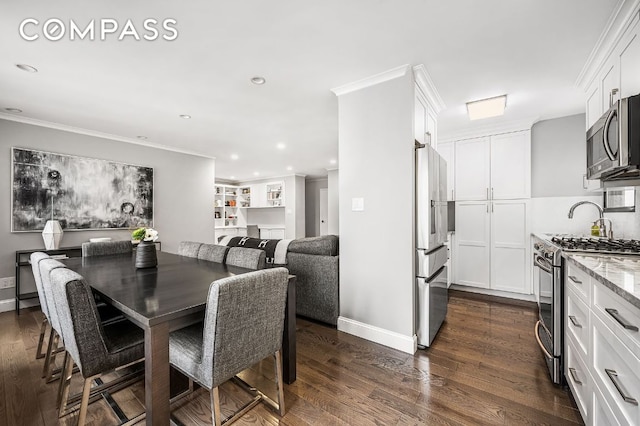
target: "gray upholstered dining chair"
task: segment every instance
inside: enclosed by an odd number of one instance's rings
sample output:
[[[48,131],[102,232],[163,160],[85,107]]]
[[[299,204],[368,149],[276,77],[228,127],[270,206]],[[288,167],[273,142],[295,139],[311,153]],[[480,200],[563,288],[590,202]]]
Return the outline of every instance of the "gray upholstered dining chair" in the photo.
[[[264,251],[259,249],[240,247],[231,247],[228,252],[226,260],[226,265],[236,266],[251,269],[265,269],[266,255]]]
[[[208,260],[213,262],[224,263],[229,247],[221,245],[207,244],[202,244],[198,252],[198,259]]]
[[[213,424],[218,425],[235,421],[261,400],[279,412],[281,416],[285,414],[284,393],[283,389],[281,349],[289,271],[285,268],[274,268],[233,276],[215,281],[210,285],[204,322],[171,332],[169,340],[170,363],[181,372],[210,391]],[[275,357],[275,377],[278,399],[277,403],[259,391],[236,379],[241,385],[254,394],[254,398],[237,412],[223,421],[221,415],[218,386],[270,355]]]
[[[42,352],[47,326],[49,323],[49,311],[42,285],[39,262],[42,260],[51,258],[46,253],[40,252],[35,252],[30,255],[30,261],[39,300],[43,317],[41,324],[40,332],[36,354],[36,359],[40,359],[45,357],[45,353]]]
[[[50,272],[51,286],[66,351],[59,396],[60,400],[59,418],[67,414],[76,406],[69,406],[69,393],[73,363],[77,365],[84,380],[78,420],[78,425],[84,425],[92,389],[92,382],[103,374],[139,361],[144,357],[144,331],[129,321],[120,321],[107,324],[102,323],[90,288],[81,275],[66,268],[57,268]],[[140,420],[144,413],[131,420],[127,419],[126,424],[132,424]]]
[[[82,257],[119,254],[132,253],[133,247],[131,241],[103,241],[101,242],[88,242],[82,243]]]
[[[180,241],[178,249],[178,254],[182,256],[197,258],[202,243],[198,242],[184,241]]]
[[[56,269],[65,267],[65,265],[55,259],[47,258],[43,258],[38,262],[40,279],[45,301],[49,315],[49,323],[51,327],[46,355],[43,370],[42,377],[45,378],[47,383],[57,379],[57,372],[52,369],[55,362],[56,355],[65,348],[59,346],[61,334],[61,328],[58,313],[55,305],[53,293],[50,280],[50,272]]]

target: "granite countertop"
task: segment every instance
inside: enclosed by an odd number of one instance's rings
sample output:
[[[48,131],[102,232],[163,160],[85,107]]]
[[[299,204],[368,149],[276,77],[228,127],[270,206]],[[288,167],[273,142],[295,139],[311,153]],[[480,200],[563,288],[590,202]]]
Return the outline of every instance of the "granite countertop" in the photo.
[[[636,307],[640,310],[640,256],[595,255],[582,253],[574,253],[563,252],[562,256],[570,262],[610,289]]]

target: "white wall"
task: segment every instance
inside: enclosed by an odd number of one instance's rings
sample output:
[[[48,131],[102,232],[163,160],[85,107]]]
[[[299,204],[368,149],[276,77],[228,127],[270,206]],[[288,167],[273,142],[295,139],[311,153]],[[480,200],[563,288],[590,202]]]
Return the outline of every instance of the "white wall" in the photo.
[[[414,135],[413,128],[414,84],[410,71],[403,76],[369,87],[341,95],[339,99],[339,155],[340,163],[339,186],[340,260],[340,314],[338,329],[410,352],[414,334],[414,234],[413,229]],[[353,198],[363,198],[365,211],[352,211]],[[394,203],[394,217],[390,217],[389,199]],[[391,223],[393,232],[384,232]]]
[[[309,237],[320,236],[320,205],[319,201],[320,193],[320,189],[328,188],[328,178],[320,178],[318,179],[307,179],[305,183],[305,196],[306,200],[305,204],[306,224],[306,236]]]
[[[338,169],[328,170],[328,218],[327,216],[328,224],[328,233],[331,235],[339,235],[339,173]]]
[[[25,233],[10,233],[11,147],[19,147],[142,165],[154,168],[154,226],[159,233],[163,251],[176,252],[179,242],[183,240],[194,240],[212,243],[214,239],[214,226],[212,212],[214,192],[215,161],[210,159],[74,133],[4,120],[0,120],[0,170],[3,177],[0,181],[0,236],[0,277],[11,277],[15,275],[14,262],[16,250],[44,248],[41,232]],[[76,246],[92,237],[106,236],[118,240],[130,240],[130,231],[124,230],[99,231],[66,231],[63,236],[61,246]],[[0,300],[13,297],[14,289],[0,291]]]

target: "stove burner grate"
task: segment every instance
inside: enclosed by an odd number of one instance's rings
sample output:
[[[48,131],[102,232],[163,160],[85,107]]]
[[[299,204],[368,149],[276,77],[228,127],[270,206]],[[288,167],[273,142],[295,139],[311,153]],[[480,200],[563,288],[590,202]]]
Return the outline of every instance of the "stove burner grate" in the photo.
[[[603,252],[619,254],[640,254],[640,240],[628,240],[620,239],[612,240],[601,238],[560,237],[553,237],[551,241],[566,251],[588,251]]]

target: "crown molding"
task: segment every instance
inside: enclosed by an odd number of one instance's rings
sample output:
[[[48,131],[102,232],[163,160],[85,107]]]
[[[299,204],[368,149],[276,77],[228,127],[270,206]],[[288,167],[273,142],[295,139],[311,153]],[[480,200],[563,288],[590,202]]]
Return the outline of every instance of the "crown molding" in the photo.
[[[438,143],[444,143],[459,140],[495,135],[520,131],[530,131],[532,127],[539,119],[538,117],[519,120],[515,120],[501,123],[475,127],[453,132],[440,132],[438,140]]]
[[[446,106],[434,84],[423,63],[413,67],[414,78],[418,87],[431,105],[437,115],[446,108]]]
[[[345,94],[378,84],[404,76],[410,71],[410,65],[406,64],[363,79],[359,80],[331,89],[332,92],[337,96],[341,96]]]
[[[621,0],[609,18],[604,29],[584,65],[574,84],[584,91],[586,91],[602,68],[605,62],[609,57],[627,29],[634,16],[638,14],[640,9],[640,0]]]
[[[0,119],[47,128],[94,137],[116,141],[134,144],[162,150],[212,159],[217,157],[208,155],[197,152],[155,143],[148,141],[101,132],[43,120],[0,112]]]

